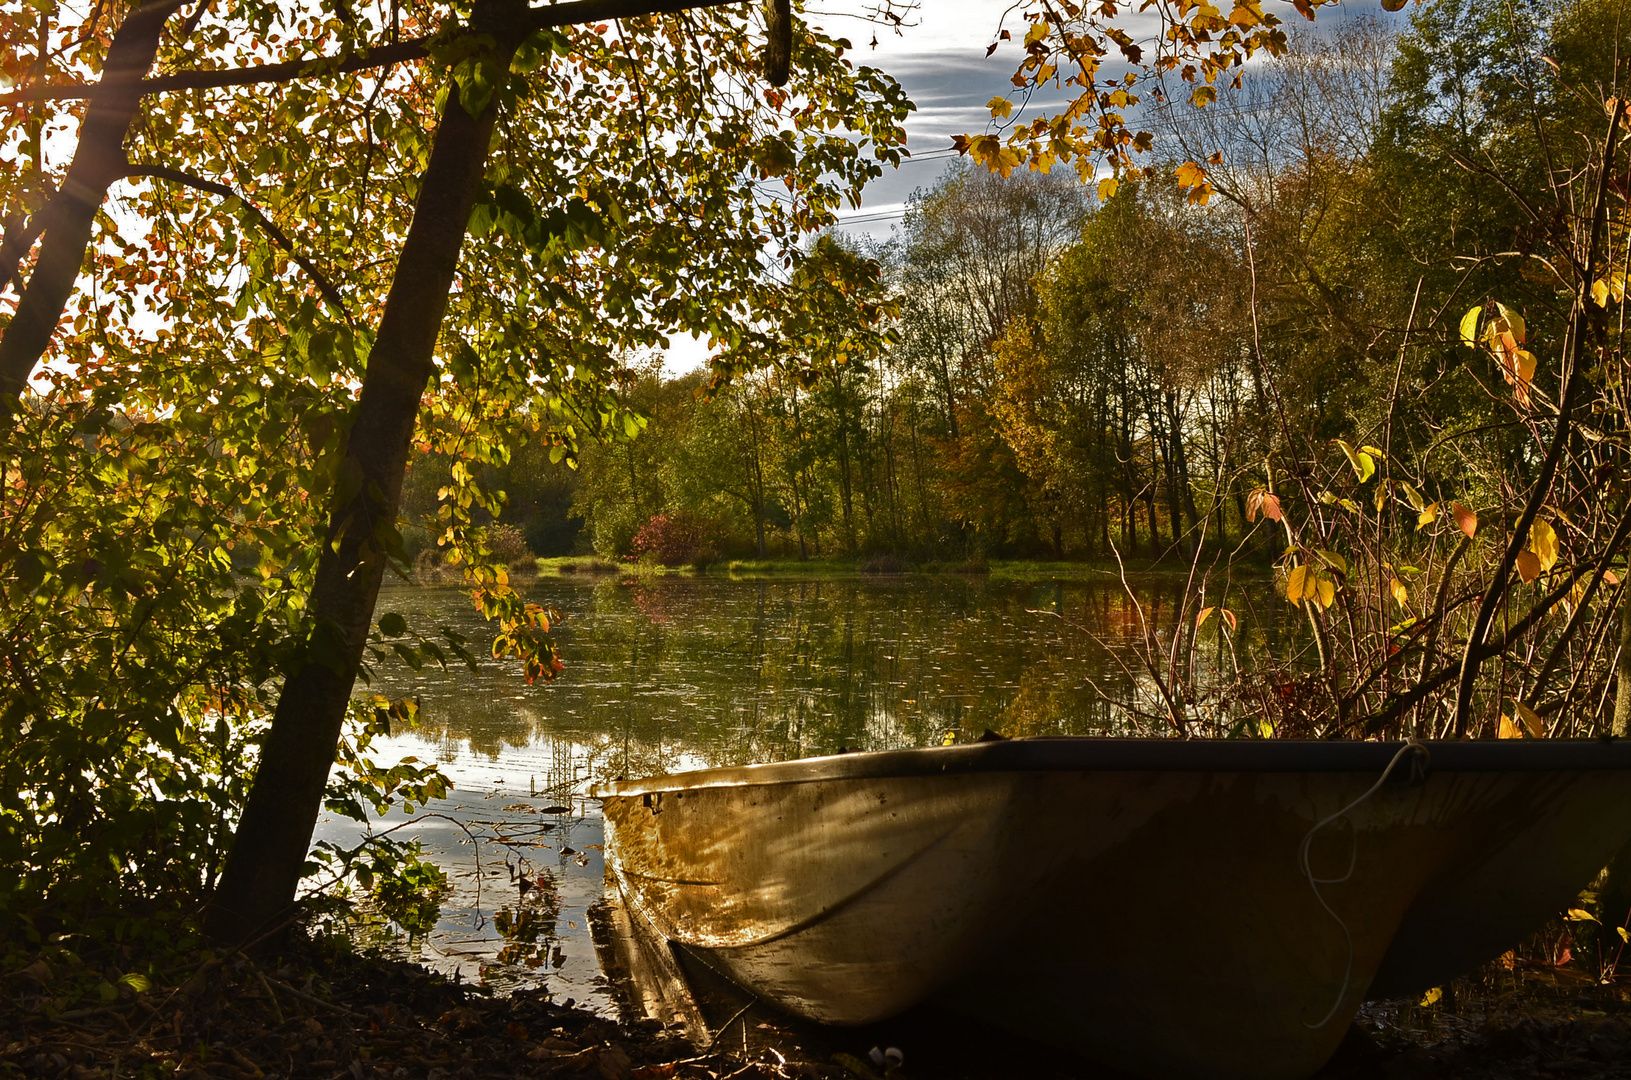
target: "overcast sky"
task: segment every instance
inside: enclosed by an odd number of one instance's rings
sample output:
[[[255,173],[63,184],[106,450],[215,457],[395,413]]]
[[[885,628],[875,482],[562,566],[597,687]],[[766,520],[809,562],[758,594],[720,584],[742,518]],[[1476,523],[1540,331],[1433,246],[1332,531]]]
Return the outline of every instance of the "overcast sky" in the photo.
[[[987,59],[986,50],[994,40],[1011,0],[923,0],[909,19],[915,23],[895,33],[849,14],[867,10],[871,5],[862,0],[812,0],[804,18],[834,35],[847,38],[857,47],[856,62],[876,66],[898,79],[917,108],[906,121],[912,159],[866,187],[861,210],[844,213],[845,231],[886,238],[901,219],[904,202],[914,190],[929,188],[958,157],[949,149],[953,135],[985,132],[990,116],[986,105],[994,95],[1016,93],[1010,81],[1020,54],[1016,42],[1007,42]],[[1341,0],[1337,7],[1320,13],[1316,30],[1363,14],[1403,23],[1414,6],[1395,16],[1383,12],[1377,0]],[[708,351],[702,342],[677,338],[665,358],[665,370],[673,376],[705,363]],[[1288,2],[1272,0],[1262,6],[1280,17],[1289,28],[1309,25]],[[1123,22],[1138,40],[1152,36],[1156,25],[1151,15],[1134,16]],[[1032,110],[1065,100],[1062,91],[1033,99]],[[1018,41],[1021,23],[1011,14],[1009,27]]]

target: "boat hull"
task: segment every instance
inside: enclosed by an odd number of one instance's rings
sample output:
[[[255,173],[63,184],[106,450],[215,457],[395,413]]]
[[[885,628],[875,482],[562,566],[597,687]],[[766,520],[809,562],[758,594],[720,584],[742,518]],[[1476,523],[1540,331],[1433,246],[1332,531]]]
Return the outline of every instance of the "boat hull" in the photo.
[[[1026,740],[980,746],[855,755],[614,784],[603,791],[611,870],[626,902],[654,927],[757,995],[820,1022],[861,1025],[930,998],[1136,1074],[1157,1077],[1302,1077],[1318,1071],[1367,996],[1417,993],[1501,952],[1555,913],[1631,834],[1631,747],[1553,743],[1538,755],[1522,745],[1428,744],[1425,775],[1403,766],[1377,786],[1398,745]]]

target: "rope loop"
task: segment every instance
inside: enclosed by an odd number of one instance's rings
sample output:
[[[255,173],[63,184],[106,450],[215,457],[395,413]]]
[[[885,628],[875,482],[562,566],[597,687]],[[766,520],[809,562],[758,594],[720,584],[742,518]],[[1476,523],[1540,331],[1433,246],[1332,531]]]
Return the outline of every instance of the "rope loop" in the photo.
[[[1325,899],[1320,890],[1321,885],[1344,883],[1351,879],[1357,863],[1357,835],[1352,836],[1349,866],[1341,876],[1332,878],[1318,878],[1313,873],[1310,860],[1311,844],[1319,832],[1365,803],[1386,784],[1397,766],[1408,757],[1409,766],[1402,785],[1413,787],[1425,784],[1430,764],[1430,753],[1425,745],[1413,737],[1406,739],[1389,762],[1376,782],[1360,796],[1336,812],[1319,821],[1305,836],[1299,848],[1299,865],[1318,903],[1337,924],[1343,934],[1347,956],[1341,987],[1330,1009],[1318,1023],[1303,1023],[1306,1028],[1317,1030],[1328,1024],[1340,1008],[1351,983],[1354,952],[1352,935],[1346,924]]]

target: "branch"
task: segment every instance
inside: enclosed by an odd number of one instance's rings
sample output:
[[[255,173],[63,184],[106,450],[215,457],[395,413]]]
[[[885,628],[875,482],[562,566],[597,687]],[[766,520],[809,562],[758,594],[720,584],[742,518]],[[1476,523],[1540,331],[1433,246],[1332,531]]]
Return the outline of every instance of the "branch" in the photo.
[[[166,180],[214,194],[224,199],[236,200],[251,213],[262,230],[279,246],[310,276],[321,294],[332,308],[349,324],[354,323],[342,296],[309,259],[299,253],[290,239],[259,207],[226,185],[204,179],[174,168],[162,166],[143,165],[131,167],[124,175],[125,179],[148,178]]]
[[[1563,583],[1542,598],[1520,619],[1511,625],[1497,641],[1468,648],[1475,665],[1501,653],[1559,604],[1572,592],[1579,579],[1587,573],[1588,566],[1583,563],[1572,568]],[[1381,711],[1357,722],[1368,735],[1374,735],[1462,671],[1463,661],[1446,664],[1430,677],[1424,676],[1413,688],[1394,699]],[[1631,532],[1631,514],[1622,520],[1612,546],[1622,543],[1627,532]]]
[[[1570,620],[1545,660],[1529,695],[1531,699],[1538,702],[1543,696],[1554,671],[1561,659],[1568,644],[1578,629],[1619,548],[1631,533],[1631,511],[1627,511],[1597,563],[1590,580],[1575,604]]]
[[[145,80],[139,85],[142,96],[173,91],[287,82],[302,78],[349,74],[427,58],[437,36],[424,36],[341,56],[312,58],[265,65],[208,71],[189,71]],[[727,5],[741,0],[572,0],[535,9],[529,15],[532,30],[668,13]],[[0,107],[40,101],[87,99],[97,94],[96,84],[45,84],[0,96]]]
[[[1482,660],[1489,654],[1480,647],[1508,587],[1513,566],[1528,537],[1529,530],[1550,489],[1572,429],[1572,415],[1577,389],[1584,376],[1581,370],[1584,343],[1589,331],[1589,296],[1596,265],[1601,221],[1605,213],[1617,131],[1626,111],[1626,102],[1620,99],[1613,109],[1603,150],[1603,161],[1594,205],[1581,279],[1576,295],[1566,351],[1565,381],[1560,395],[1557,425],[1549,452],[1477,612],[1463,658],[1457,692],[1453,732],[1457,738],[1465,736],[1471,714],[1473,689]]]
[[[127,13],[110,43],[95,98],[86,110],[74,156],[58,191],[37,214],[43,237],[27,286],[21,289],[17,306],[0,339],[0,427],[9,420],[35,366],[48,347],[78,277],[91,240],[95,215],[110,185],[127,168],[123,144],[140,103],[142,79],[152,65],[165,24],[185,0],[149,0]]]
[[[11,216],[6,222],[4,237],[0,242],[0,292],[4,291],[17,276],[23,259],[44,231],[45,217],[41,212],[25,217],[20,214]]]

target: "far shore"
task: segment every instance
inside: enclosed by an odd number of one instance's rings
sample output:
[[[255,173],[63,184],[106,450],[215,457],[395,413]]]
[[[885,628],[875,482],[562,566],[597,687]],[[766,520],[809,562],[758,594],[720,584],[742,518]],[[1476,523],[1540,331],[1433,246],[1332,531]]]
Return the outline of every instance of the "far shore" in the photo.
[[[1171,555],[1157,560],[1146,556],[1128,558],[1121,564],[1112,559],[996,559],[988,560],[948,559],[917,562],[890,555],[831,558],[774,557],[762,559],[724,559],[691,566],[664,566],[653,563],[611,560],[595,555],[549,557],[535,559],[537,575],[566,577],[603,575],[712,577],[742,580],[765,578],[855,577],[884,580],[905,577],[981,577],[1026,579],[1091,580],[1137,577],[1186,578],[1193,570],[1198,574],[1228,570],[1237,576],[1266,577],[1269,566],[1238,558],[1230,569],[1226,553],[1206,553],[1195,567],[1189,559]]]

